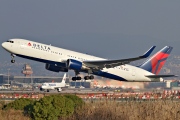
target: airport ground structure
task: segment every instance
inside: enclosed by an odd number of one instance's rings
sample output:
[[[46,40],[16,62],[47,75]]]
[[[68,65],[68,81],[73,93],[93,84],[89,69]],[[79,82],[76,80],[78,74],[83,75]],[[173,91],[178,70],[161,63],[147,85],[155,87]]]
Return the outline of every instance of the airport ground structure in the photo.
[[[9,84],[12,86],[24,87],[22,86],[26,85],[31,86],[38,84],[36,85],[41,85],[42,83],[49,82],[60,82],[62,81],[62,77],[58,77],[44,76],[19,76],[5,75],[1,74],[0,77],[0,85]],[[90,81],[77,81],[75,82],[71,80],[68,78],[67,77],[66,82],[67,86],[79,87],[82,86],[87,88],[91,88],[92,86],[92,82]]]
[[[82,89],[74,89],[71,91],[67,90],[69,89],[64,89],[61,93],[49,92],[51,93],[44,92],[26,91],[0,91],[0,100],[3,101],[3,100],[8,101],[12,101],[21,98],[27,98],[34,99],[38,100],[44,97],[44,96],[48,96],[54,94],[59,94],[63,95],[68,94],[74,94],[78,96],[87,102],[90,101],[105,101],[103,100],[124,102],[133,101],[150,101],[165,100],[180,101],[180,90],[158,90],[154,91],[150,90],[144,91],[119,91],[86,91]]]
[[[47,77],[41,76],[27,76],[29,77],[25,76],[15,76],[9,75],[11,76],[5,75],[0,75],[0,84],[8,84],[9,81],[9,83],[13,82],[26,83],[37,83],[50,82],[54,81],[55,82],[61,82],[62,77],[55,77],[45,76]]]
[[[179,80],[167,80],[163,82],[124,82],[119,81],[115,80],[111,80],[104,78],[98,78],[94,80],[90,80],[72,81],[70,76],[68,76],[66,80],[67,87],[80,88],[78,87],[91,88],[113,88],[132,89],[171,89],[180,90],[180,84]],[[15,85],[16,86],[21,87],[24,85],[31,85],[29,86],[36,85],[41,85],[42,83],[49,82],[60,82],[62,81],[62,77],[43,76],[17,76],[0,74],[0,85],[6,84],[10,84],[11,86]]]

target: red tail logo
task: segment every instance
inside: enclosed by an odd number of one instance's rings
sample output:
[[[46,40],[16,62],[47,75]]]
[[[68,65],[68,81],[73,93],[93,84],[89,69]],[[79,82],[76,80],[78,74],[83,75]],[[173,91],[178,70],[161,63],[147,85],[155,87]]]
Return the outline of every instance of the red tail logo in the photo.
[[[166,54],[161,52],[155,55],[155,56],[151,61],[152,69],[152,73],[157,74],[158,74],[165,63],[166,59],[168,58],[169,54]]]

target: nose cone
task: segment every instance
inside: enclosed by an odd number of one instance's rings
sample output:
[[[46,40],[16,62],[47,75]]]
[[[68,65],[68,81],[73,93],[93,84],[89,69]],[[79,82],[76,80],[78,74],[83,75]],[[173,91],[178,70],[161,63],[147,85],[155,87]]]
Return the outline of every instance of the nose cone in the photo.
[[[9,50],[10,50],[8,46],[9,46],[7,42],[3,42],[2,45],[2,46],[5,50],[9,52]]]
[[[2,45],[2,46],[5,50],[6,47],[6,44],[7,43],[3,42]]]

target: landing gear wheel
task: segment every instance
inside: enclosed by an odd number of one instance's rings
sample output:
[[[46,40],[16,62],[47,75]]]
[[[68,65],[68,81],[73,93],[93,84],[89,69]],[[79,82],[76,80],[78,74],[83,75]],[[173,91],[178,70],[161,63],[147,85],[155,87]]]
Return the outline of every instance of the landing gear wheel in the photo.
[[[76,77],[77,80],[81,80],[81,77],[79,76]]]
[[[94,79],[94,77],[92,74],[90,77],[89,75],[89,79],[92,79],[90,80]]]
[[[15,63],[15,60],[11,60],[11,63]]]
[[[89,76],[85,76],[84,79],[87,80],[92,79],[90,80],[94,79],[94,76],[93,75]]]
[[[79,76],[75,77],[72,77],[73,82],[74,81],[79,80],[81,80],[81,77]]]
[[[73,82],[74,81],[79,80],[81,80],[81,77],[79,75],[78,77],[79,71],[75,71],[75,77],[72,77]]]
[[[89,76],[85,76],[84,79],[87,80],[89,79]]]
[[[72,80],[75,81],[76,81],[76,77],[72,77]]]

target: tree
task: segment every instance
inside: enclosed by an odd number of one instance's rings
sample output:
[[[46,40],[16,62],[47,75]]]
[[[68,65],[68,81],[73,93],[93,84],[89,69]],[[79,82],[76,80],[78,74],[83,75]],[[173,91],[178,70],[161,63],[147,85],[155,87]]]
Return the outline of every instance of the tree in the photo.
[[[70,115],[73,114],[74,110],[74,104],[72,100],[60,95],[52,95],[50,96],[46,96],[38,101],[35,102],[32,110],[32,115],[33,119],[39,120],[43,119],[50,120],[54,119],[53,120],[59,119],[57,118],[61,117],[65,117]]]
[[[82,99],[75,95],[69,94],[63,96],[65,96],[65,97],[70,99],[74,102],[74,106],[75,108],[80,107],[84,104],[84,101]]]
[[[18,99],[6,105],[5,104],[3,108],[4,110],[8,109],[13,108],[11,109],[19,110],[23,110],[27,107],[25,106],[31,105],[35,102],[34,101],[30,99],[25,98],[22,98]]]

